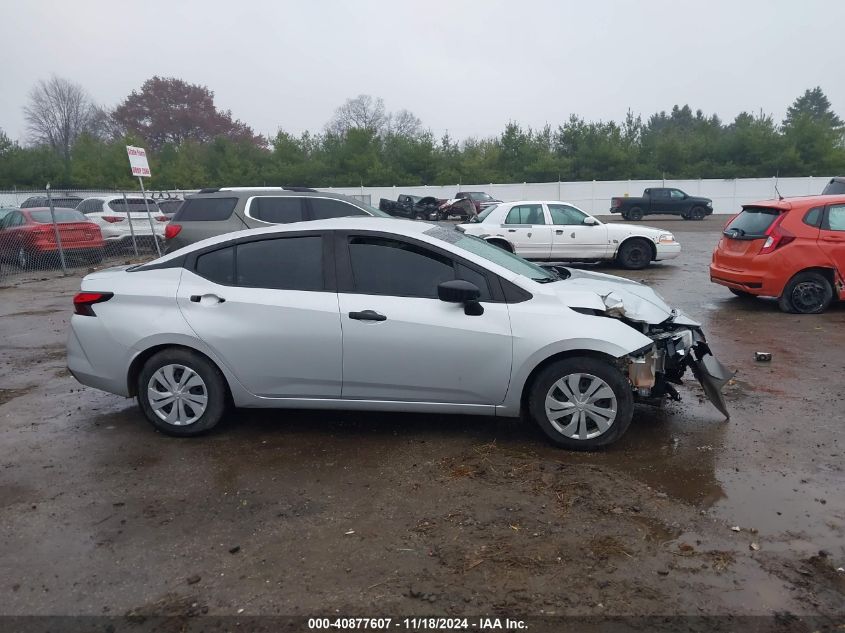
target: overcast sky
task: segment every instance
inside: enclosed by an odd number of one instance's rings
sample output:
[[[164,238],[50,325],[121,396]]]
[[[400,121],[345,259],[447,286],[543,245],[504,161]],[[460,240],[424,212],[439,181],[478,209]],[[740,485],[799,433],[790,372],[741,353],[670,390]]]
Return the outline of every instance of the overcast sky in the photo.
[[[458,1],[402,1],[158,0],[127,2],[88,0],[64,2],[2,0],[3,32],[0,101],[0,125],[13,139],[26,140],[22,107],[34,82],[54,74],[81,83],[99,104],[114,106],[152,75],[171,76],[208,86],[216,94],[216,104],[267,136],[281,128],[294,133],[321,129],[344,99],[363,93],[383,97],[388,110],[410,109],[439,137],[447,130],[454,137],[497,135],[510,119],[535,127],[563,123],[573,112],[587,119],[621,120],[629,108],[643,116],[684,103],[729,120],[742,110],[766,112],[781,120],[788,104],[809,87],[822,86],[839,115],[845,117],[845,2],[841,0],[701,0]]]

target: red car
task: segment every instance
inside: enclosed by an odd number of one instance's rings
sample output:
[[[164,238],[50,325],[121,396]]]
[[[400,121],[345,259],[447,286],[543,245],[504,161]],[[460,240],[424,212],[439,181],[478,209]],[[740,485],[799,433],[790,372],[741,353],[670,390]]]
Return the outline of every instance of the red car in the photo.
[[[845,195],[823,195],[766,201],[743,205],[743,210],[726,225],[723,235],[714,251],[710,268],[711,281],[728,287],[734,294],[777,297],[782,311],[809,314],[823,312],[834,299],[845,300]]]
[[[58,257],[58,246],[49,208],[29,208],[14,210],[4,216],[0,225],[0,259],[17,263],[20,268],[31,268],[35,262],[48,256]],[[94,263],[102,260],[104,243],[99,226],[87,220],[85,215],[75,209],[63,208],[54,208],[55,216],[65,257],[80,257]]]

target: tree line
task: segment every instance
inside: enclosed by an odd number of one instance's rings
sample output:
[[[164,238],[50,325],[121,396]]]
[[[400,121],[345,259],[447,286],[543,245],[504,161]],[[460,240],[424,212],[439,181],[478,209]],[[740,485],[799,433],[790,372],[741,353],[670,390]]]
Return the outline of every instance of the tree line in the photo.
[[[730,123],[684,105],[643,118],[629,111],[624,121],[589,121],[574,115],[560,125],[533,129],[512,120],[497,137],[454,139],[448,133],[437,139],[411,111],[386,112],[383,101],[365,94],[347,100],[320,131],[293,135],[281,129],[271,138],[265,138],[228,111],[216,108],[212,90],[174,78],[153,77],[113,108],[97,106],[82,86],[57,76],[34,85],[24,110],[28,128],[27,143],[14,142],[0,129],[0,188],[41,188],[48,182],[59,188],[133,188],[125,150],[127,144],[147,147],[153,174],[151,189],[174,189],[229,185],[376,186],[504,182],[533,182],[675,178],[724,178],[845,174],[845,128],[821,88],[808,89],[793,102],[780,124],[767,114],[742,112]]]

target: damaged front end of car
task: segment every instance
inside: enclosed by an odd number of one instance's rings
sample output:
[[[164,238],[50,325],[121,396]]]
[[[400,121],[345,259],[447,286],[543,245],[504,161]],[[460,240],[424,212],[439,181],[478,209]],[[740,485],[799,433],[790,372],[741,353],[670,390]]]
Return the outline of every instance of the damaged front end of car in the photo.
[[[733,373],[723,366],[713,355],[700,328],[663,323],[645,328],[644,334],[653,340],[653,344],[627,355],[627,376],[639,399],[646,402],[658,400],[668,397],[674,400],[680,400],[680,395],[674,385],[683,385],[683,377],[689,367],[701,385],[708,399],[728,420],[730,416],[722,391],[723,386],[733,377]]]

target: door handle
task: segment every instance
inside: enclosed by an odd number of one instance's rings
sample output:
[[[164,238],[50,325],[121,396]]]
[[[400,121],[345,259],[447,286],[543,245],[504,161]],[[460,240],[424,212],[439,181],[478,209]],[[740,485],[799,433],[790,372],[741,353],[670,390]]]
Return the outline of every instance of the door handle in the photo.
[[[516,232],[516,229],[508,229],[508,232]]]
[[[353,311],[348,314],[349,318],[354,320],[369,321],[383,321],[387,320],[387,317],[372,310],[366,310],[362,311]]]
[[[217,300],[217,303],[221,303],[225,302],[225,298],[220,297],[214,294],[209,294],[205,295],[190,295],[190,301],[196,303],[200,303],[203,296],[206,296]]]
[[[556,235],[562,235],[564,231],[562,230],[557,230],[555,231]]]

